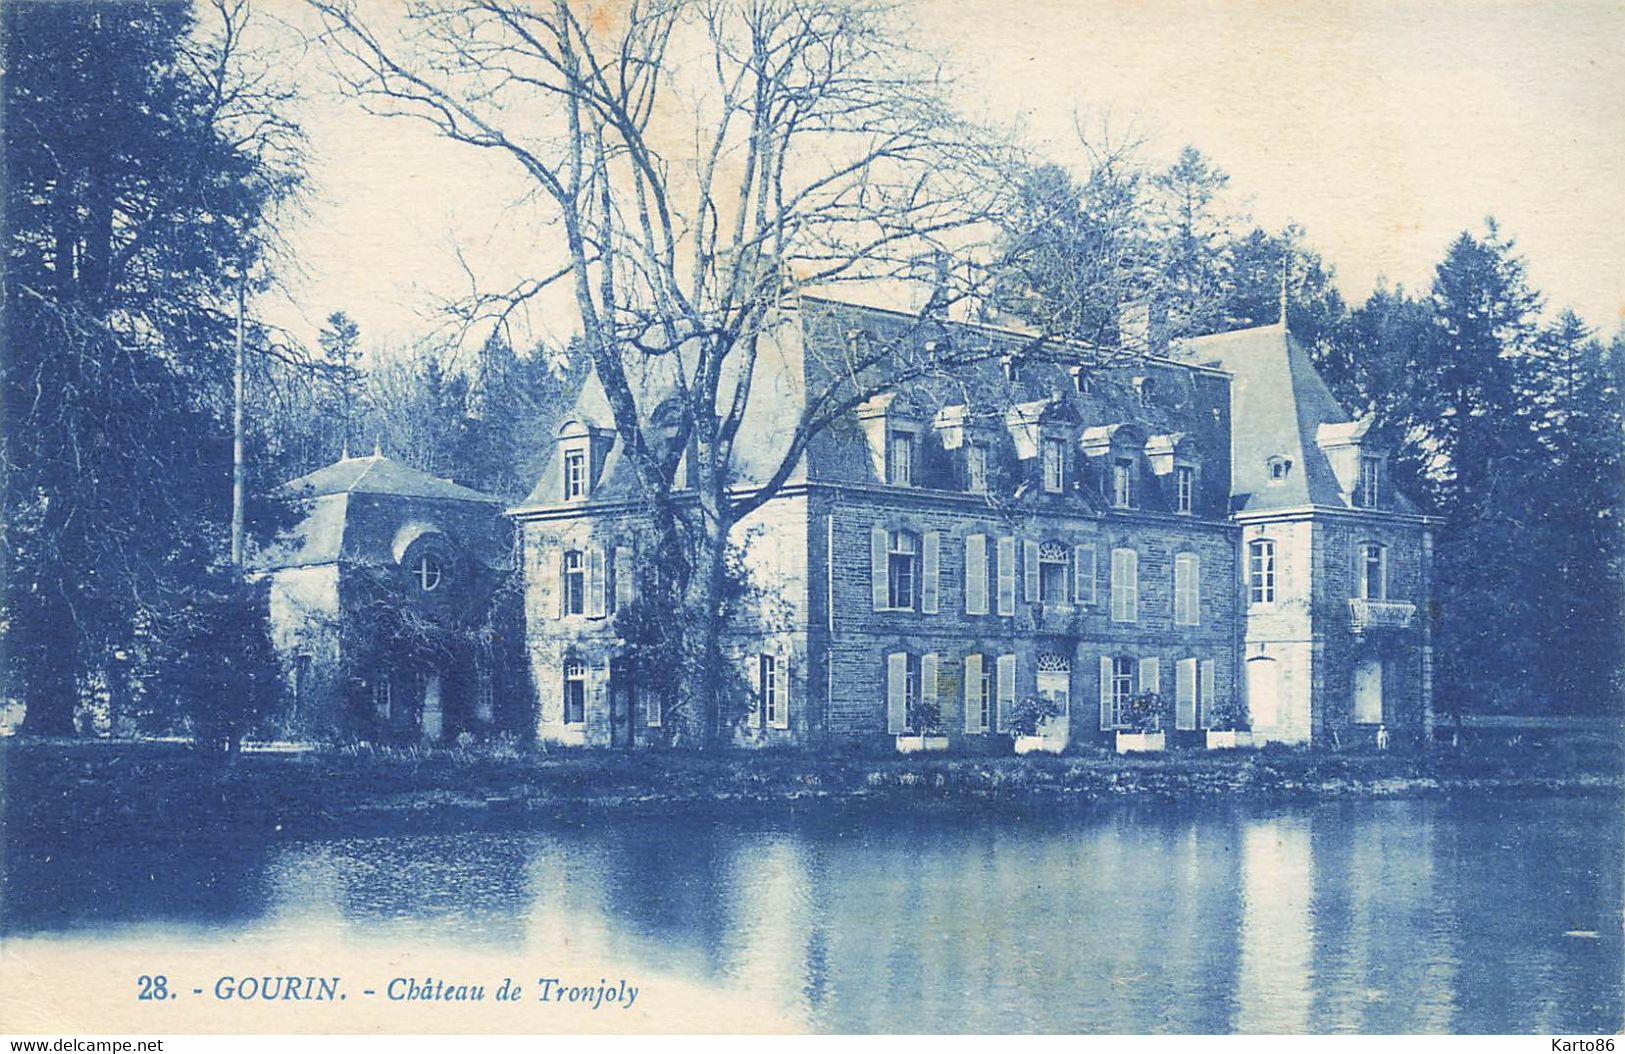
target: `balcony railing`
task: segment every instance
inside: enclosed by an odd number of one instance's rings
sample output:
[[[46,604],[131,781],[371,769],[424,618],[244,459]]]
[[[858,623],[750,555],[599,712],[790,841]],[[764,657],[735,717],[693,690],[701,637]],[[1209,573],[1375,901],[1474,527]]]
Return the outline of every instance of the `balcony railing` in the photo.
[[[1414,604],[1406,602],[1352,598],[1349,602],[1352,628],[1355,633],[1362,633],[1368,630],[1404,630],[1410,628],[1416,610]]]

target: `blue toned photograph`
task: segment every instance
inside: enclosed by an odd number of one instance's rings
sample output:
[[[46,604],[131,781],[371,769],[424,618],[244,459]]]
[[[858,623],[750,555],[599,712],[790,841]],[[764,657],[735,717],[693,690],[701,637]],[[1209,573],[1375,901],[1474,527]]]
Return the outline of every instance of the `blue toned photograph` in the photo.
[[[0,385],[0,1033],[13,1037],[646,1034],[1520,1035],[1570,1052],[1625,1029],[1625,260],[1624,9],[1613,3],[1212,4],[1183,0],[349,0],[3,0],[4,261]]]

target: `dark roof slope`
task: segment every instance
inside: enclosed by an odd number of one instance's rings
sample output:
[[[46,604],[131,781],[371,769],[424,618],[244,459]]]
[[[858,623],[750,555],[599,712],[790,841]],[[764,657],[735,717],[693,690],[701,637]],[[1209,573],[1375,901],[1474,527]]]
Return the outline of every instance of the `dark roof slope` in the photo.
[[[375,453],[367,457],[345,458],[293,480],[279,488],[279,495],[285,497],[318,497],[336,494],[371,494],[478,502],[490,504],[502,504],[498,498],[429,474]]]
[[[1232,507],[1238,512],[1320,505],[1342,507],[1348,502],[1316,435],[1321,425],[1352,421],[1315,369],[1306,349],[1279,323],[1183,340],[1181,350],[1198,361],[1213,360],[1232,374]],[[1288,458],[1293,466],[1284,480],[1270,481],[1267,462],[1273,455]],[[1414,509],[1402,495],[1395,502],[1403,512]]]

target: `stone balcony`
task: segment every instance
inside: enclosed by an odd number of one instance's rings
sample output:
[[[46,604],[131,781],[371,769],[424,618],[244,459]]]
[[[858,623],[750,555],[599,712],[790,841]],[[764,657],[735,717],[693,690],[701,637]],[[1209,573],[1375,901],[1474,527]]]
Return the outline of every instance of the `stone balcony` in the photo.
[[[1354,598],[1349,600],[1352,631],[1358,634],[1371,630],[1405,630],[1410,628],[1415,614],[1416,606],[1408,602]]]
[[[1025,617],[1020,620],[1022,630],[1026,633],[1060,635],[1075,635],[1079,633],[1088,607],[1068,604],[1035,604],[1026,605]]]

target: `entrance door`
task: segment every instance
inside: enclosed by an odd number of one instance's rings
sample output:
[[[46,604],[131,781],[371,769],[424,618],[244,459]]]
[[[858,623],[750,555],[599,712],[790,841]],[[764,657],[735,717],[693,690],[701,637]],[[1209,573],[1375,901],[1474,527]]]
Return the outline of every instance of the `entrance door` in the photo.
[[[1049,719],[1040,727],[1039,732],[1047,738],[1054,738],[1065,742],[1069,737],[1070,693],[1070,663],[1060,655],[1043,654],[1038,657],[1037,690],[1040,697],[1053,703],[1058,713],[1056,717]]]
[[[1383,664],[1379,658],[1366,658],[1359,661],[1354,670],[1353,693],[1353,718],[1356,723],[1371,724],[1383,724]]]
[[[421,712],[421,730],[424,738],[431,741],[439,741],[443,732],[442,677],[438,671],[423,676],[423,694]]]
[[[609,694],[610,744],[615,747],[630,747],[632,743],[632,718],[635,695],[635,685],[628,666],[624,661],[616,660],[611,662]]]
[[[1252,659],[1247,662],[1247,687],[1250,724],[1255,731],[1268,731],[1277,727],[1279,716],[1279,683],[1278,664],[1272,659]]]

